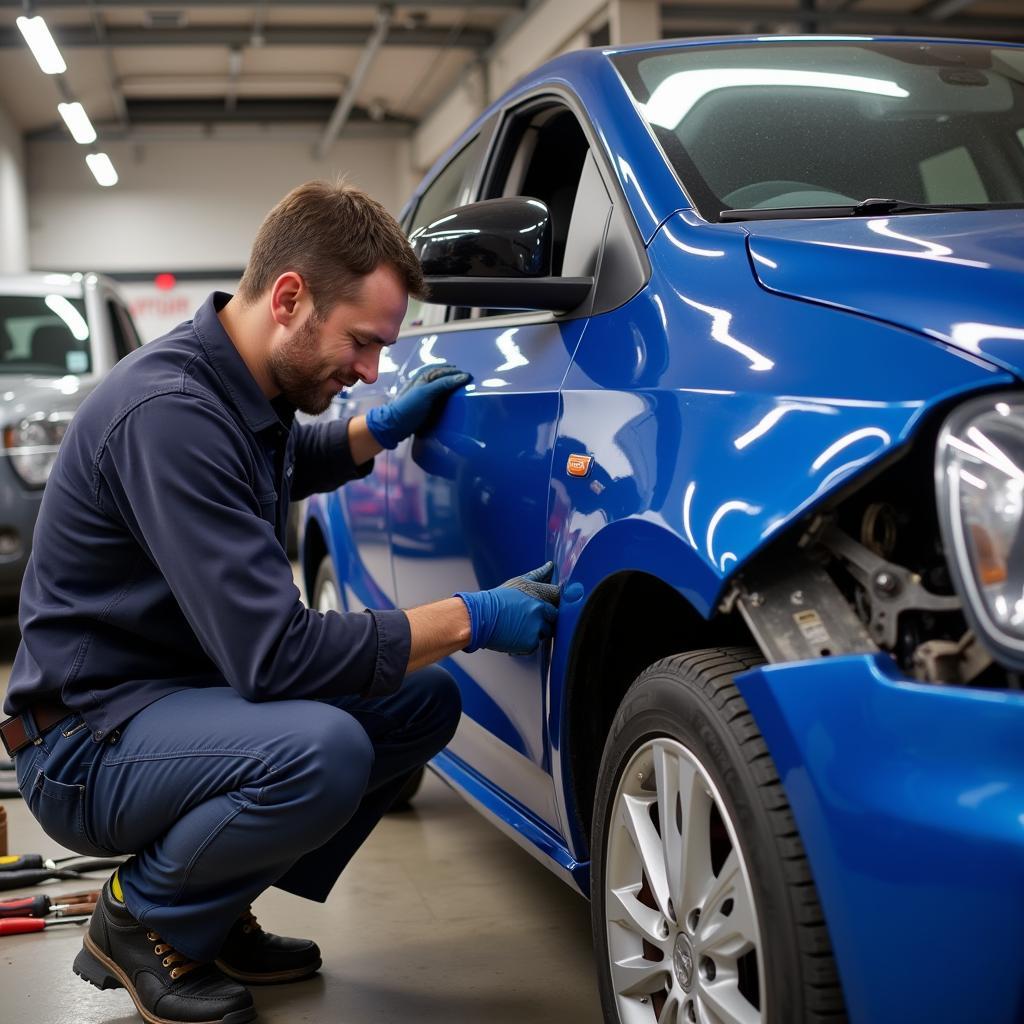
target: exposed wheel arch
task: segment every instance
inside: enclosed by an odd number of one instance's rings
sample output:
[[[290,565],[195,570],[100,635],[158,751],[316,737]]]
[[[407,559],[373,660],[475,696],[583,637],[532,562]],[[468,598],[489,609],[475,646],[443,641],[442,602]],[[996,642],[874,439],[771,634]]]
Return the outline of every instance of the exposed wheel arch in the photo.
[[[679,591],[653,574],[633,570],[616,572],[602,581],[588,600],[577,627],[566,674],[564,755],[577,850],[581,859],[588,855],[597,777],[606,735],[619,705],[629,686],[644,669],[662,658],[712,646],[754,646],[754,640],[738,615],[719,615],[706,620]]]
[[[307,521],[301,552],[302,575],[307,602],[312,602],[314,585],[318,569],[322,560],[328,553],[328,548],[321,525],[317,519],[311,516]]]

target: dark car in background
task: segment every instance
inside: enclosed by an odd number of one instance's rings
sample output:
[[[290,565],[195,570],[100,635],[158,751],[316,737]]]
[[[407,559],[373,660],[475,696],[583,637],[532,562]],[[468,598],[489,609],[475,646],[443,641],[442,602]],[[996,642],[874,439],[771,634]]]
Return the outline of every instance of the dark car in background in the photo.
[[[0,427],[2,434],[0,469],[0,613],[14,613],[43,490],[67,426],[80,404],[113,365],[141,344],[124,298],[111,279],[94,273],[58,274],[40,273],[0,277]]]

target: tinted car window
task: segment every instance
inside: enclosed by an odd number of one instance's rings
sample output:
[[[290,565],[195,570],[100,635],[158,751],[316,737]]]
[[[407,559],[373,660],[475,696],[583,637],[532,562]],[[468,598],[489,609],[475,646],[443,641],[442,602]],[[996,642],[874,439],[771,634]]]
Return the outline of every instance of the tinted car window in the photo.
[[[54,294],[45,296],[0,296],[0,374],[36,374],[46,376],[90,373],[91,357],[89,345],[89,332],[83,301]]]
[[[469,201],[474,172],[481,155],[482,139],[478,135],[456,155],[436,177],[420,198],[410,222],[410,237],[450,210]],[[425,302],[410,297],[407,313],[402,325],[403,328],[423,322]]]
[[[1024,160],[1014,140],[1024,124],[1024,50],[958,44],[867,41],[694,48],[628,54],[613,58],[640,110],[699,209],[716,214],[723,209],[776,209],[850,204],[875,196],[917,202],[1024,205]]]
[[[107,307],[113,335],[116,357],[119,360],[141,345],[129,314],[125,308],[112,300],[108,300]]]

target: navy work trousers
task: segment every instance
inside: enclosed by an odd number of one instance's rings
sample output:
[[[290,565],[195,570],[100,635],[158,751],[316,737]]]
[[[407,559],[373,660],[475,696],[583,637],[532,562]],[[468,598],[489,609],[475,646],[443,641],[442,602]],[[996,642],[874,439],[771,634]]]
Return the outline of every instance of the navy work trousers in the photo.
[[[96,743],[77,715],[69,717],[15,757],[18,781],[30,809],[47,833],[68,848],[84,854],[135,854],[119,871],[128,911],[189,957],[206,962],[215,958],[232,923],[253,899],[271,885],[322,903],[343,869],[399,793],[411,772],[443,749],[454,733],[460,714],[459,692],[451,676],[436,665],[407,676],[396,695],[371,699],[348,697],[329,702],[300,700],[251,703],[229,687],[186,689],[157,700],[133,717],[114,739]]]

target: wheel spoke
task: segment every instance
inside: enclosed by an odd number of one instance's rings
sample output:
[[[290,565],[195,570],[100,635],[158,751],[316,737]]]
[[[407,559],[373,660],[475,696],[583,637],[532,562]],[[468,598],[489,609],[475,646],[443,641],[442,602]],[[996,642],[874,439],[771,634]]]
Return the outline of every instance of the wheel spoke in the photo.
[[[659,911],[648,907],[637,898],[641,885],[637,884],[612,890],[611,894],[616,900],[608,903],[608,919],[641,934],[643,938],[660,948],[664,947],[665,940],[661,932],[663,917]]]
[[[667,970],[665,963],[648,960],[642,954],[619,960],[613,960],[611,964],[612,983],[618,995],[629,996],[651,994],[665,988]]]
[[[622,810],[623,822],[640,856],[642,866],[659,910],[664,917],[670,918],[668,903],[668,885],[665,870],[665,861],[661,840],[650,817],[650,809],[657,797],[636,797],[625,794],[622,799]]]
[[[748,1002],[738,989],[735,976],[727,976],[719,980],[703,983],[697,997],[698,1021],[710,1024],[761,1024],[761,1013]]]
[[[686,786],[683,777],[688,773],[692,776],[695,770],[682,759],[670,752],[664,744],[656,743],[654,750],[654,766],[657,794],[660,830],[665,860],[665,868],[669,894],[677,915],[684,913],[682,905],[682,881],[684,868],[683,835],[677,822],[677,805],[681,786]]]
[[[661,1012],[657,1018],[657,1024],[684,1024],[684,1018],[682,1014],[682,998],[677,989],[673,988],[669,993]]]
[[[679,796],[681,808],[682,830],[681,890],[678,904],[681,923],[688,911],[699,905],[701,895],[707,890],[713,878],[711,859],[710,824],[712,800],[695,765],[680,758],[679,785]]]
[[[737,851],[733,849],[726,859],[719,874],[704,899],[698,932],[696,937],[699,952],[735,959],[751,948],[756,947],[758,938],[752,899],[742,873]],[[722,912],[722,907],[726,900],[732,900],[732,909],[727,917]]]

